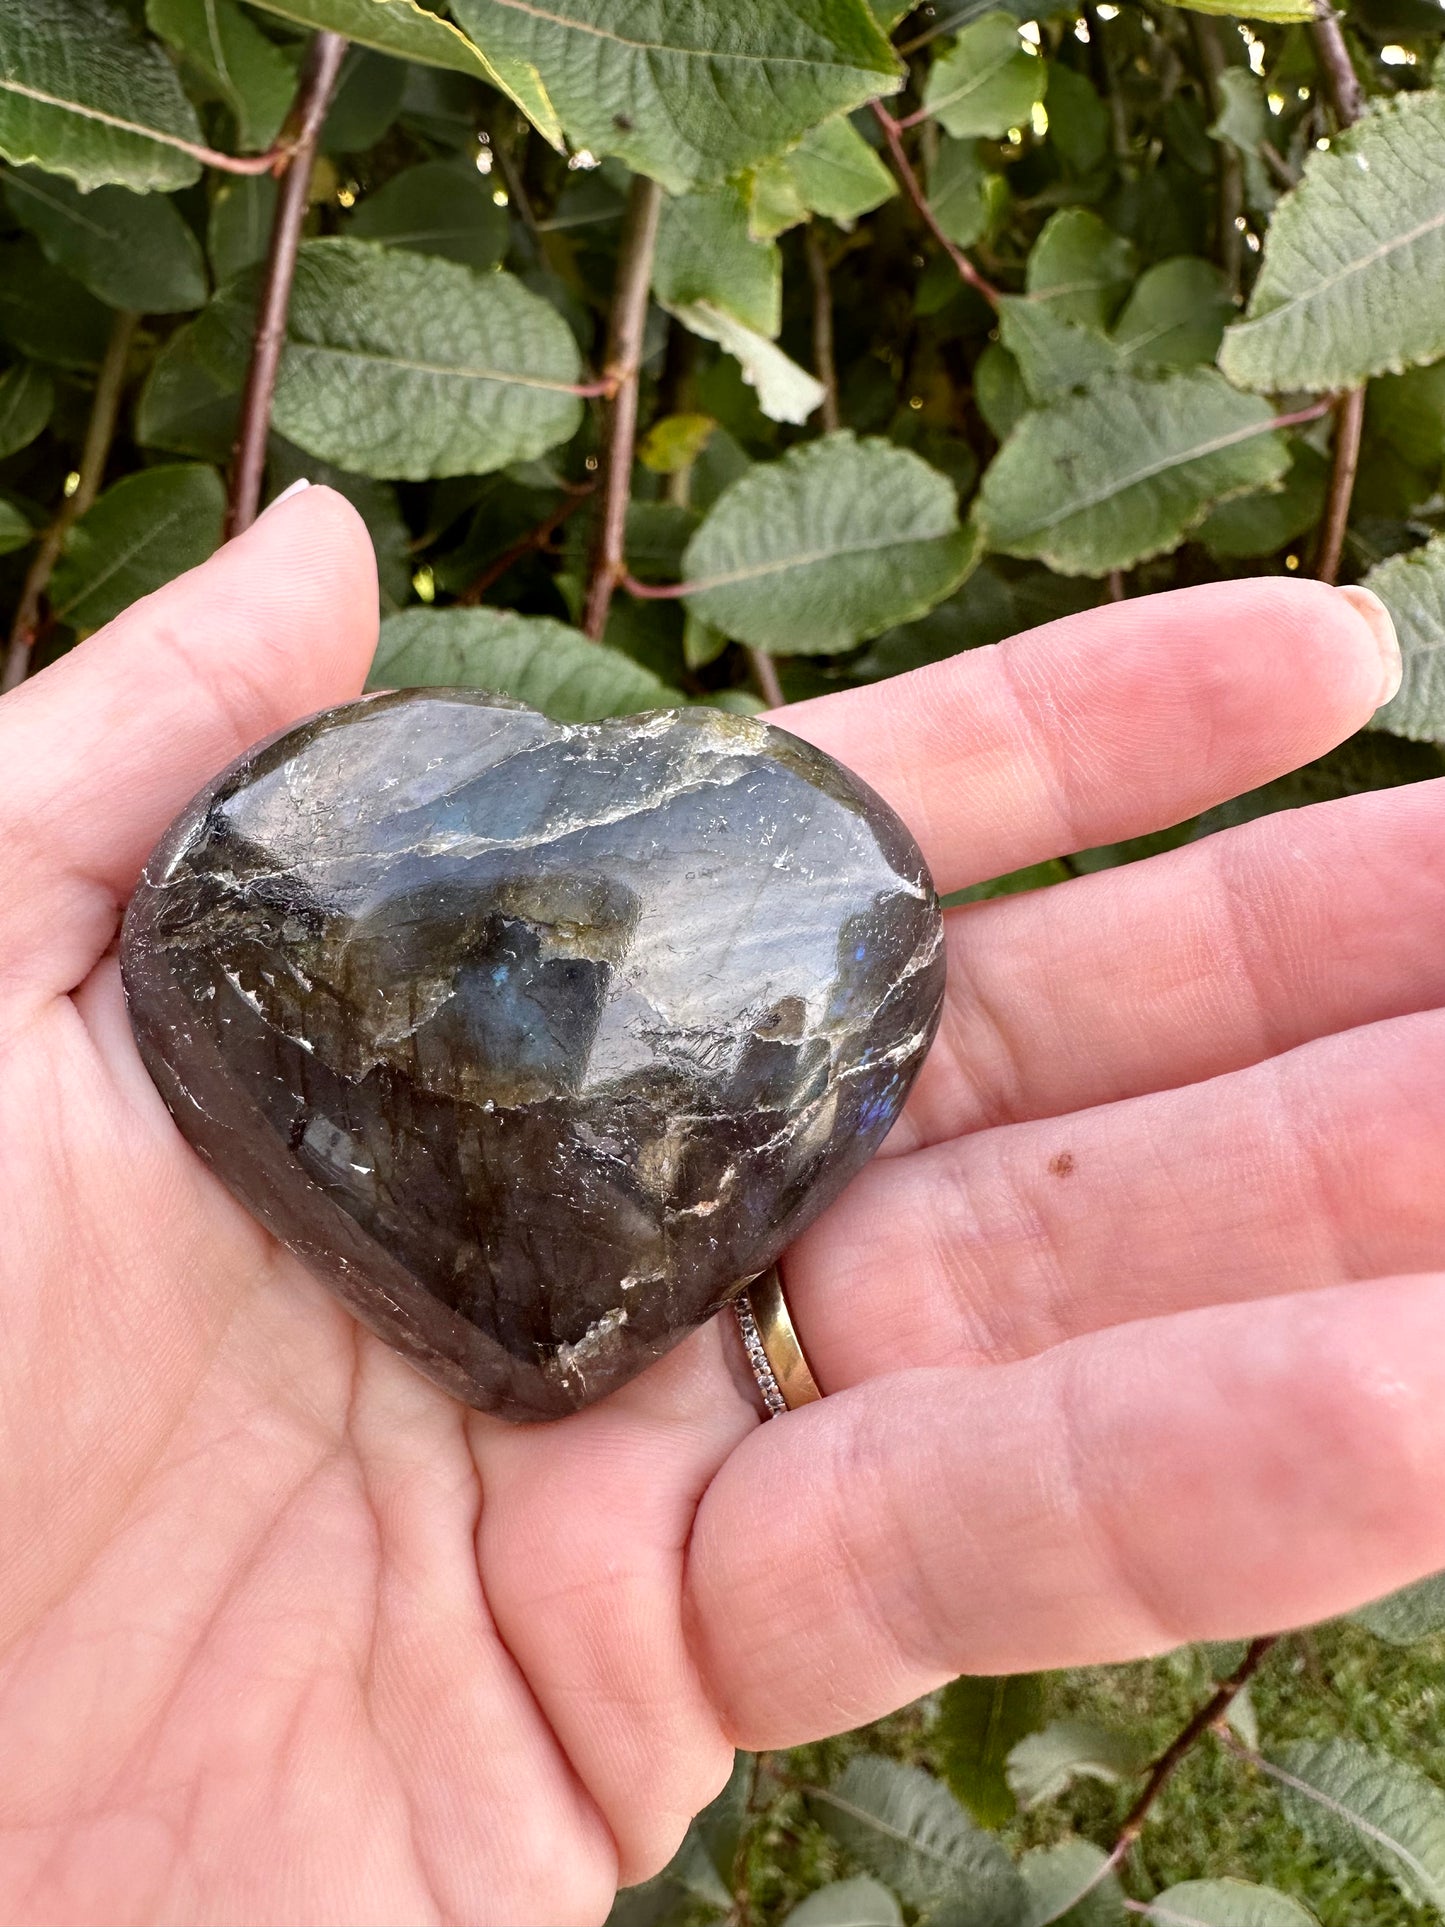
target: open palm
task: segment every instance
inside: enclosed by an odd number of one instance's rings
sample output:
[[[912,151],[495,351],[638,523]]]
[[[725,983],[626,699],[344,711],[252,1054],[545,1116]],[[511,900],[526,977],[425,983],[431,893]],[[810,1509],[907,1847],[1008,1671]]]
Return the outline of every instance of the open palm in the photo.
[[[1322,1617],[1445,1563],[1438,1485],[1445,1427],[1445,1207],[1445,797],[1428,784],[1262,821],[1140,865],[950,914],[950,1000],[939,1042],[883,1155],[787,1257],[794,1314],[829,1398],[765,1427],[724,1319],[602,1405],[549,1427],[515,1429],[462,1410],[358,1328],[192,1156],[148,1082],[128,1036],[113,948],[121,907],[152,841],[200,782],[257,736],[359,689],[374,638],[374,579],[364,531],[339,498],[315,489],[0,703],[0,1494],[0,1890],[8,1918],[25,1922],[585,1922],[662,1863],[741,1745],[776,1746],[869,1719],[954,1674],[1110,1659]],[[1320,753],[1369,717],[1385,676],[1368,622],[1328,589],[1239,583],[1101,610],[906,679],[789,711],[788,723],[873,781],[915,828],[942,889],[1174,821]]]

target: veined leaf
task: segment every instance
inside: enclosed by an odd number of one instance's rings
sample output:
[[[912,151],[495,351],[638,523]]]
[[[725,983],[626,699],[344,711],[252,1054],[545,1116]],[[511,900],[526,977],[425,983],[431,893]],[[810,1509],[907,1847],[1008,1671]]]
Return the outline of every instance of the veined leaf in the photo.
[[[1035,1806],[1058,1796],[1079,1778],[1093,1778],[1112,1784],[1140,1772],[1148,1758],[1136,1735],[1087,1720],[1059,1720],[1019,1741],[1008,1758],[1008,1782],[1021,1806]]]
[[[976,542],[958,523],[956,497],[949,480],[915,455],[880,439],[859,440],[847,430],[795,448],[775,462],[756,465],[725,491],[689,543],[682,565],[692,611],[731,637],[782,654],[838,651],[925,612],[959,584],[976,558]]]
[[[896,1898],[888,1888],[867,1876],[830,1883],[810,1894],[785,1916],[783,1927],[903,1927],[902,1911]]]
[[[1273,554],[1314,527],[1322,509],[1330,464],[1311,443],[1297,440],[1292,445],[1289,467],[1279,487],[1236,496],[1215,505],[1193,535],[1216,559],[1233,560]]]
[[[502,260],[508,245],[509,224],[505,210],[496,205],[489,187],[475,169],[461,162],[431,161],[409,168],[366,197],[352,215],[347,231],[351,236],[454,260],[474,269],[491,268]]]
[[[1385,1751],[1342,1740],[1298,1743],[1275,1750],[1268,1760],[1272,1776],[1279,1782],[1284,1806],[1292,1820],[1321,1847],[1352,1862],[1383,1869],[1410,1901],[1438,1910],[1445,1909],[1445,1793],[1415,1768]]]
[[[264,151],[275,141],[297,87],[297,68],[287,54],[264,34],[234,0],[147,0],[146,17],[150,28],[182,56],[187,71],[232,112],[242,149]]]
[[[1047,65],[1020,37],[1017,20],[1006,12],[991,12],[963,27],[952,47],[932,64],[924,94],[924,108],[954,138],[1003,136],[1013,126],[1027,125],[1034,105],[1042,98],[1047,81]]]
[[[1138,259],[1133,245],[1086,208],[1064,208],[1049,218],[1030,252],[1025,271],[1025,292],[1039,305],[1046,306],[1059,316],[1091,328],[1106,329],[1134,278]]]
[[[1143,1918],[1162,1927],[1317,1927],[1314,1916],[1298,1901],[1274,1889],[1230,1878],[1184,1882],[1160,1894],[1149,1906]]]
[[[760,408],[771,420],[801,425],[820,406],[825,394],[823,384],[792,360],[768,338],[751,329],[727,312],[707,302],[694,302],[675,309],[676,318],[699,337],[716,342],[737,360],[745,381],[756,391]]]
[[[987,232],[1000,201],[1007,198],[1001,177],[984,167],[976,140],[956,140],[946,136],[939,141],[936,157],[929,176],[929,200],[943,233],[961,247],[970,247]]]
[[[999,303],[999,343],[1014,356],[1029,397],[1036,404],[1047,404],[1106,375],[1120,371],[1124,361],[1113,341],[1099,330],[1070,319],[1034,296],[1002,296]]]
[[[1118,319],[1111,336],[1127,366],[1151,369],[1174,369],[1214,362],[1226,324],[1235,310],[1222,274],[1212,263],[1196,257],[1180,256],[1157,263],[1138,279]]]
[[[146,313],[173,313],[201,308],[209,294],[201,246],[170,198],[107,185],[85,194],[64,178],[27,168],[7,175],[4,194],[12,215],[34,234],[47,258],[112,307]]]
[[[555,309],[507,273],[475,274],[459,264],[362,241],[326,239],[301,247],[274,410],[276,428],[304,449],[353,472],[389,480],[486,473],[534,457],[571,436],[581,419],[581,401],[569,391],[580,371],[576,341]],[[238,383],[248,349],[251,306],[239,282],[223,292],[199,323],[197,349],[221,381]]]
[[[1028,1892],[1028,1907],[1019,1927],[1125,1927],[1124,1893],[1113,1870],[1103,1873],[1106,1857],[1101,1849],[1084,1840],[1071,1837],[1053,1847],[1025,1853],[1018,1866]]]
[[[35,164],[89,189],[112,183],[143,191],[170,191],[198,180],[201,169],[193,150],[202,138],[197,118],[161,48],[137,34],[115,0],[0,0],[0,155],[17,164]]]
[[[846,228],[898,192],[894,178],[846,115],[840,113],[810,130],[797,147],[757,168],[752,177],[749,218],[754,237],[768,240],[815,213]]]
[[[240,387],[221,383],[196,351],[194,323],[176,328],[154,359],[138,397],[135,419],[136,438],[140,445],[219,464],[229,461],[233,448],[240,400]]]
[[[140,598],[206,560],[220,542],[226,492],[215,469],[198,465],[176,465],[139,470],[107,489],[70,531],[51,583],[52,608],[58,619],[82,630],[95,630]]]
[[[1373,726],[1416,741],[1445,742],[1445,536],[1435,536],[1421,548],[1392,557],[1369,572],[1363,582],[1384,601],[1394,620],[1404,659],[1404,679],[1399,693],[1375,715]]]
[[[35,538],[36,532],[26,516],[12,503],[0,496],[0,555],[6,555],[28,546]]]
[[[863,0],[795,0],[785,8],[764,0],[696,0],[684,10],[672,0],[637,0],[621,14],[613,0],[554,0],[544,9],[520,0],[454,0],[456,17],[489,56],[534,65],[571,139],[597,155],[616,155],[677,194],[695,186],[713,185],[782,151],[831,114],[898,90],[900,65]]]
[[[1278,481],[1289,462],[1284,436],[1270,431],[1271,411],[1262,399],[1238,393],[1213,369],[1194,369],[1153,380],[1127,374],[1106,379],[1081,394],[1022,418],[985,474],[979,497],[979,522],[988,545],[1005,553],[1040,558],[1062,574],[1101,574],[1173,548],[1218,500]]]
[[[368,687],[479,687],[525,702],[558,720],[578,722],[681,704],[685,699],[622,652],[593,642],[560,621],[493,608],[408,609],[384,621]]]
[[[1401,93],[1374,107],[1327,152],[1311,151],[1300,185],[1280,201],[1266,240],[1263,264],[1244,320],[1228,330],[1219,365],[1238,385],[1259,390],[1330,390],[1445,356],[1445,306],[1438,294],[1445,271],[1445,94]]]
[[[553,145],[560,145],[561,130],[554,110],[535,68],[526,60],[485,52],[455,25],[413,0],[248,0],[250,4],[307,29],[334,31],[356,44],[406,60],[456,71],[484,80],[506,92]]]
[[[854,1756],[834,1788],[816,1791],[810,1798],[821,1825],[910,1905],[926,1911],[929,1920],[950,1927],[1016,1927],[1025,1901],[1021,1879],[997,1839],[975,1826],[942,1783],[920,1769],[868,1754]]]
[[[40,434],[49,421],[54,403],[54,385],[49,375],[31,361],[22,360],[7,368],[0,376],[0,460],[27,446]]]
[[[1306,20],[1313,16],[1308,0],[1243,0],[1241,5],[1238,0],[1174,0],[1175,4],[1181,5],[1192,11],[1259,21],[1271,24],[1281,24]]]
[[[1043,1694],[1041,1678],[1034,1673],[1003,1677],[960,1677],[943,1689],[934,1728],[947,1784],[982,1825],[999,1826],[1012,1816],[1016,1803],[1004,1772],[1013,1747],[1042,1723]]]
[[[756,240],[750,231],[747,198],[735,182],[714,191],[666,199],[661,209],[653,268],[653,290],[659,302],[671,312],[701,302],[727,313],[754,332],[772,339],[781,327],[782,266],[776,243]]]
[[[1349,1617],[1392,1645],[1410,1646],[1445,1632],[1445,1573],[1427,1578],[1360,1609]]]

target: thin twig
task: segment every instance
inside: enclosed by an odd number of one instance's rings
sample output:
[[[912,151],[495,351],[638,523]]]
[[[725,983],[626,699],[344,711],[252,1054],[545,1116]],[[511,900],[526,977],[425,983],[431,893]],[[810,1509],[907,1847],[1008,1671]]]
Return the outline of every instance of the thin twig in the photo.
[[[771,710],[786,706],[786,698],[781,685],[775,663],[769,653],[748,645],[745,651],[753,677],[762,698]]]
[[[805,230],[805,248],[812,291],[812,329],[814,372],[824,391],[821,409],[824,433],[835,433],[841,425],[834,343],[834,317],[830,273],[822,239],[815,222],[810,221]]]
[[[131,346],[140,316],[124,310],[115,315],[98,376],[81,456],[76,488],[61,505],[42,539],[25,577],[0,676],[0,694],[19,686],[28,673],[45,593],[71,527],[94,502],[101,486],[115,430]]]
[[[645,176],[636,175],[631,186],[622,233],[617,277],[612,301],[604,376],[615,384],[604,433],[602,500],[590,561],[588,586],[582,628],[590,638],[602,639],[614,591],[626,575],[625,540],[639,405],[639,381],[653,260],[661,203],[661,188]]]
[[[617,586],[636,599],[655,601],[680,599],[700,591],[705,585],[699,582],[649,583],[634,576],[624,567],[615,579]]]
[[[459,606],[475,606],[480,604],[488,590],[517,563],[533,552],[544,549],[556,531],[592,497],[597,485],[593,483],[574,491],[550,514],[496,557],[456,598]]]
[[[1107,579],[1107,588],[1110,601],[1121,602],[1126,599],[1127,593],[1124,572],[1118,568],[1109,572]]]
[[[1104,96],[1109,110],[1113,151],[1117,161],[1127,160],[1130,155],[1127,109],[1119,88],[1110,58],[1101,20],[1093,0],[1083,0],[1081,9],[1088,33],[1089,59],[1093,71],[1096,90]]]
[[[870,104],[886,137],[895,169],[907,195],[931,232],[948,254],[961,278],[972,287],[993,307],[998,307],[1000,292],[983,275],[966,255],[944,232],[905,151],[900,124],[876,98]]]
[[[1277,182],[1286,191],[1298,185],[1300,178],[1298,171],[1289,163],[1274,144],[1266,138],[1259,142],[1259,151],[1264,161]]]
[[[1332,466],[1314,571],[1318,579],[1329,584],[1336,582],[1342,557],[1360,451],[1365,405],[1364,384],[1340,398],[1337,409]],[[1338,17],[1327,0],[1316,0],[1316,15],[1311,24],[1312,38],[1327,92],[1339,127],[1346,128],[1357,120],[1364,108],[1364,95],[1346,45]]]
[[[1244,212],[1244,178],[1241,154],[1231,141],[1220,139],[1214,143],[1218,186],[1216,239],[1220,260],[1232,296],[1239,296],[1243,267],[1244,237],[1241,224]],[[1227,65],[1216,21],[1198,13],[1189,13],[1189,23],[1196,43],[1211,122],[1217,122],[1225,106],[1221,80]]]
[[[506,140],[495,136],[490,145],[501,172],[509,200],[541,251],[542,229],[525,185],[521,164]],[[530,124],[519,113],[516,118],[524,153],[526,143],[530,134]]]
[[[315,35],[308,49],[297,94],[287,121],[289,152],[281,182],[257,312],[251,358],[242,401],[233,461],[225,534],[229,540],[254,522],[260,502],[275,385],[285,338],[288,311],[316,147],[337,81],[347,43],[340,35],[324,31]]]
[[[1314,570],[1317,579],[1328,584],[1336,583],[1342,557],[1360,451],[1365,409],[1365,389],[1363,385],[1341,396],[1337,409],[1332,465]]]
[[[1365,103],[1363,90],[1351,60],[1340,23],[1340,17],[1327,0],[1316,0],[1316,12],[1310,27],[1315,51],[1331,102],[1341,126],[1349,126],[1359,119]]]

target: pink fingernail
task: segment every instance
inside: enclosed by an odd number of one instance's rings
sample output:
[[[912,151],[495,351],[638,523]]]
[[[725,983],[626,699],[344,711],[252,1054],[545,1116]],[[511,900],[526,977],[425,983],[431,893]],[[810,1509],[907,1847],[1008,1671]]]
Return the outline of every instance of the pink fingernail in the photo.
[[[1395,626],[1388,608],[1378,595],[1363,585],[1349,585],[1336,590],[1365,620],[1374,635],[1380,654],[1383,674],[1382,693],[1378,699],[1381,705],[1391,700],[1400,688],[1403,677],[1403,658]]]

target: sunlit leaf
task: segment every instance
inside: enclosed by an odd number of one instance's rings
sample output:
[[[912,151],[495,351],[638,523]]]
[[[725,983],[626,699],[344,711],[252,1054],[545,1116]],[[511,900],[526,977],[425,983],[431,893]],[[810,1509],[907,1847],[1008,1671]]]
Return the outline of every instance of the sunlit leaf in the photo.
[[[1124,1895],[1116,1874],[1106,1866],[1106,1854],[1090,1842],[1071,1837],[1054,1846],[1025,1853],[1019,1864],[1030,1902],[1019,1927],[1125,1927]]]
[[[293,60],[258,28],[236,0],[147,0],[146,16],[149,26],[181,56],[187,73],[196,77],[205,93],[223,102],[234,118],[242,150],[266,151],[277,137],[297,88],[297,67]]]
[[[1040,1675],[1022,1674],[1004,1677],[958,1677],[942,1692],[934,1725],[934,1735],[947,1783],[978,1821],[985,1826],[1000,1826],[1014,1813],[1016,1803],[1004,1772],[1012,1748],[1042,1722],[1043,1695]]]
[[[1410,1901],[1439,1910],[1445,1909],[1445,1793],[1415,1767],[1381,1749],[1339,1740],[1297,1743],[1274,1750],[1269,1760],[1290,1818],[1321,1847],[1354,1863],[1382,1870]]]
[[[993,11],[963,27],[952,47],[932,64],[924,94],[924,108],[950,134],[958,138],[1003,136],[1011,127],[1026,125],[1036,102],[1042,98],[1047,81],[1047,65],[1020,36],[1017,22],[1011,14]]]
[[[1410,1646],[1435,1637],[1445,1631],[1445,1573],[1429,1577],[1358,1610],[1350,1617],[1377,1636],[1395,1645]]]
[[[1316,1927],[1315,1916],[1297,1900],[1274,1889],[1231,1878],[1190,1881],[1169,1888],[1151,1903],[1142,1918],[1161,1927]]]
[[[1009,1783],[1021,1806],[1034,1806],[1056,1797],[1081,1777],[1113,1783],[1132,1777],[1147,1763],[1147,1752],[1135,1734],[1090,1721],[1071,1719],[1057,1721],[1019,1741],[1009,1756],[1007,1771]]]

